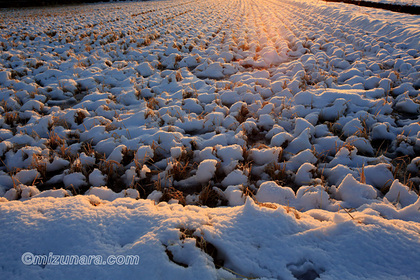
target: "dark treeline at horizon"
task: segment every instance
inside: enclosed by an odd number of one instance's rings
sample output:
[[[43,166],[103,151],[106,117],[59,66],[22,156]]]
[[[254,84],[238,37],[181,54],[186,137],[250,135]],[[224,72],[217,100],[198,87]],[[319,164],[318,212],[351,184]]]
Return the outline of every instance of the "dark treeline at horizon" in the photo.
[[[330,2],[341,2],[360,6],[378,8],[392,11],[397,12],[419,15],[420,13],[420,6],[414,5],[415,4],[401,3],[393,2],[395,3],[389,3],[375,2],[371,0],[325,0],[323,1]]]
[[[86,3],[105,2],[109,2],[113,0],[0,0],[0,8],[9,8],[30,7],[51,6],[57,5],[74,4]],[[144,0],[139,0],[142,1],[146,1]]]

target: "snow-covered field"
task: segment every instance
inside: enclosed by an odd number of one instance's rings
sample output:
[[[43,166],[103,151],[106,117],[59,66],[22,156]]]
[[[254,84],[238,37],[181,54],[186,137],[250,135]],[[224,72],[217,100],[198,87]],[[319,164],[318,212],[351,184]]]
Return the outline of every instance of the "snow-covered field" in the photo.
[[[420,279],[420,200],[418,196],[420,180],[420,17],[338,3],[274,0],[199,0],[113,3],[49,8],[0,11],[0,241],[0,268],[2,276],[12,279],[71,278],[76,272],[84,278],[114,278],[120,275],[130,279],[227,279],[248,277],[278,279]],[[136,255],[141,259],[137,265],[24,265],[20,257],[26,252],[42,255]]]

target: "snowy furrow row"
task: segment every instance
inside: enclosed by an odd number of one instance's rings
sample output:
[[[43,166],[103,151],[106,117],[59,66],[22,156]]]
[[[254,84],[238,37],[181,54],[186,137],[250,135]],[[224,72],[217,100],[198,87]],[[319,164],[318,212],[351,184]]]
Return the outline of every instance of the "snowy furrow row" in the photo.
[[[420,24],[416,17],[410,15],[413,23],[404,25],[390,15],[390,21],[374,18],[368,9],[343,11],[328,4],[296,1],[213,0],[209,1],[164,1],[153,3],[123,3],[88,5],[86,10],[53,8],[5,12],[0,33],[0,88],[1,104],[0,155],[2,162],[0,174],[0,194],[9,199],[25,199],[35,196],[63,196],[86,192],[111,199],[123,196],[138,197],[192,204],[221,205],[239,205],[244,203],[246,195],[252,195],[260,202],[274,202],[305,210],[316,208],[338,211],[342,208],[372,207],[385,216],[418,220],[412,211],[401,211],[416,204],[420,178],[420,95],[420,58],[419,48]]]

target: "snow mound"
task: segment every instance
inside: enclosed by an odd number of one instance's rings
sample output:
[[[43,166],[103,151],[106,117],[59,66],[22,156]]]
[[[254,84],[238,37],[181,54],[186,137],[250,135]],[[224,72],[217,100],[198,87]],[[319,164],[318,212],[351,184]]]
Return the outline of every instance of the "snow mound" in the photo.
[[[117,274],[128,279],[133,277],[133,273],[148,278],[194,279],[201,278],[209,279],[236,278],[233,273],[260,279],[294,279],[294,275],[311,273],[322,278],[360,279],[372,276],[387,279],[402,279],[416,279],[420,275],[416,266],[420,248],[418,233],[420,229],[419,224],[395,220],[386,220],[373,211],[353,212],[351,218],[346,212],[338,213],[317,209],[302,213],[293,209],[276,205],[259,206],[249,198],[243,206],[219,208],[204,208],[161,203],[157,205],[151,200],[136,200],[128,198],[117,198],[110,202],[91,195],[62,198],[39,198],[21,202],[0,202],[0,234],[2,238],[0,242],[2,275],[7,278],[53,278],[58,276],[64,278],[73,273],[78,266],[70,265],[52,266],[23,265],[21,259],[23,253],[28,252],[38,255],[84,255],[88,254],[101,255],[105,260],[110,255],[128,255],[140,257],[137,265],[87,265],[77,271],[80,278],[105,278]],[[195,237],[217,250],[217,255],[198,247]],[[406,258],[402,258],[397,252],[404,252]],[[14,250],[10,250],[10,244],[14,245]],[[222,267],[215,265],[216,260]]]

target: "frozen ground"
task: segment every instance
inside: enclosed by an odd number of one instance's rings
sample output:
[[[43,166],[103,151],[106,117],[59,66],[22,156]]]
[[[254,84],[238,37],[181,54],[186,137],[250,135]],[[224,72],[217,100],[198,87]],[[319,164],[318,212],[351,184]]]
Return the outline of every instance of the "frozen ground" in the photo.
[[[213,0],[209,1],[170,1],[103,4],[42,9],[2,10],[0,24],[0,140],[0,226],[1,271],[10,278],[41,278],[60,273],[65,277],[74,270],[90,278],[117,274],[142,275],[146,278],[199,278],[264,277],[278,279],[405,279],[419,279],[420,220],[418,192],[420,183],[420,40],[420,17],[337,3],[294,1]],[[141,263],[136,267],[26,266],[19,260],[24,251],[39,254],[139,254]]]

